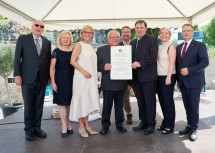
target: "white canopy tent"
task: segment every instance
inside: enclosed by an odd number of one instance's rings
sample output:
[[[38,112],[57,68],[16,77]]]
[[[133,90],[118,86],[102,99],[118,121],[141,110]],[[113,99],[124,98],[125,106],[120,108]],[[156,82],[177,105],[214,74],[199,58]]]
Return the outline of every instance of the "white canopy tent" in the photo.
[[[0,0],[0,15],[1,15],[15,21],[28,27],[30,27],[35,19],[40,19],[44,21],[46,25],[46,29],[51,30],[56,29],[54,30],[70,29],[81,28],[83,25],[88,24],[92,25],[96,29],[120,28],[126,25],[133,27],[136,20],[141,19],[145,20],[148,24],[148,27],[154,28],[157,27],[179,27],[186,23],[190,23],[193,25],[200,23],[209,19],[215,15],[215,0],[131,0],[63,0]]]

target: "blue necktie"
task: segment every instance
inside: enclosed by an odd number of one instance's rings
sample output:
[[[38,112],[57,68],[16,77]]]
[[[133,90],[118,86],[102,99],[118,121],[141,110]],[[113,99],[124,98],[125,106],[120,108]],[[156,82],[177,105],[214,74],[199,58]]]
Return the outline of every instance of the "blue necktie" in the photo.
[[[134,51],[133,62],[136,61],[136,53],[138,45],[139,39],[140,38],[137,38],[136,47]]]

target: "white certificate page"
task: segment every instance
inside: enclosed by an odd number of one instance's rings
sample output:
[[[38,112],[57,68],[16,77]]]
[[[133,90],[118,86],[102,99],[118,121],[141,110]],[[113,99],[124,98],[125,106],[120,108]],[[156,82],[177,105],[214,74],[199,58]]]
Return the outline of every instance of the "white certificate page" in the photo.
[[[112,46],[111,49],[111,67],[112,65],[111,72],[111,80],[131,80],[132,78],[132,69],[131,65],[132,59],[132,55],[131,46],[129,45],[127,46]]]

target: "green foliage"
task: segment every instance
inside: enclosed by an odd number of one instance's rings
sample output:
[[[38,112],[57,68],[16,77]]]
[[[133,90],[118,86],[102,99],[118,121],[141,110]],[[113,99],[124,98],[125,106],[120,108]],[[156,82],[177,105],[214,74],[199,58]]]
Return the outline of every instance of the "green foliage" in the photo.
[[[120,28],[118,28],[114,30],[118,31],[121,35],[121,29]]]
[[[14,54],[13,47],[11,45],[7,44],[0,43],[0,75],[5,78],[8,76],[9,76],[13,69]]]
[[[137,37],[135,31],[135,29],[133,27],[131,30],[132,35],[131,36],[131,40],[138,38]]]
[[[152,29],[153,28],[148,28],[146,34],[153,36],[157,38],[158,38],[159,32],[160,32],[160,28],[156,28]]]
[[[160,32],[160,28],[156,28],[152,29],[153,28],[148,28],[146,34],[151,35],[157,38],[158,38],[159,32]],[[136,33],[134,28],[131,29],[131,32],[132,36],[131,34],[131,40],[133,40],[137,38]],[[118,31],[121,35],[121,29],[117,28],[117,29],[114,30]],[[114,29],[108,29],[107,31],[106,29],[106,34],[110,31]]]
[[[207,26],[204,27],[205,35],[205,43],[210,46],[214,46],[215,48],[215,17],[214,17]]]
[[[4,17],[0,15],[0,20],[6,20],[6,18],[4,18]]]
[[[200,29],[198,25],[195,25],[193,28],[194,31],[200,31]]]
[[[0,25],[5,25],[5,24],[7,20],[7,19],[0,15]]]

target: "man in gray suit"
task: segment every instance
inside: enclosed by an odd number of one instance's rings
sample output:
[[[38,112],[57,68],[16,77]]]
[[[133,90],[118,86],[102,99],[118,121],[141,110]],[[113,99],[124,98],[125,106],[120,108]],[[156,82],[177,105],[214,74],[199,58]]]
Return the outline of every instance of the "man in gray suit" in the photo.
[[[48,84],[49,76],[49,71],[51,56],[51,45],[50,41],[45,38],[41,36],[44,31],[44,24],[41,20],[36,20],[32,26],[32,33],[27,35],[23,35],[18,38],[15,51],[14,70],[15,83],[22,87],[22,93],[24,101],[24,114],[25,134],[26,140],[30,141],[34,141],[36,136],[42,138],[46,138],[47,136],[45,132],[41,128],[41,121],[42,117],[44,100],[46,85]]]
[[[100,132],[101,135],[106,135],[109,130],[110,124],[111,126],[110,119],[112,106],[114,100],[115,116],[115,123],[117,130],[118,130],[123,133],[126,133],[127,131],[123,124],[124,120],[123,105],[123,99],[124,93],[127,87],[127,80],[111,80],[110,78],[111,64],[110,54],[111,46],[119,46],[120,39],[120,35],[117,31],[113,30],[108,33],[108,45],[103,46],[98,48],[97,53],[97,57],[98,71],[102,73],[101,84],[101,89],[103,92],[103,102],[102,121],[101,119],[102,124],[102,128]]]

